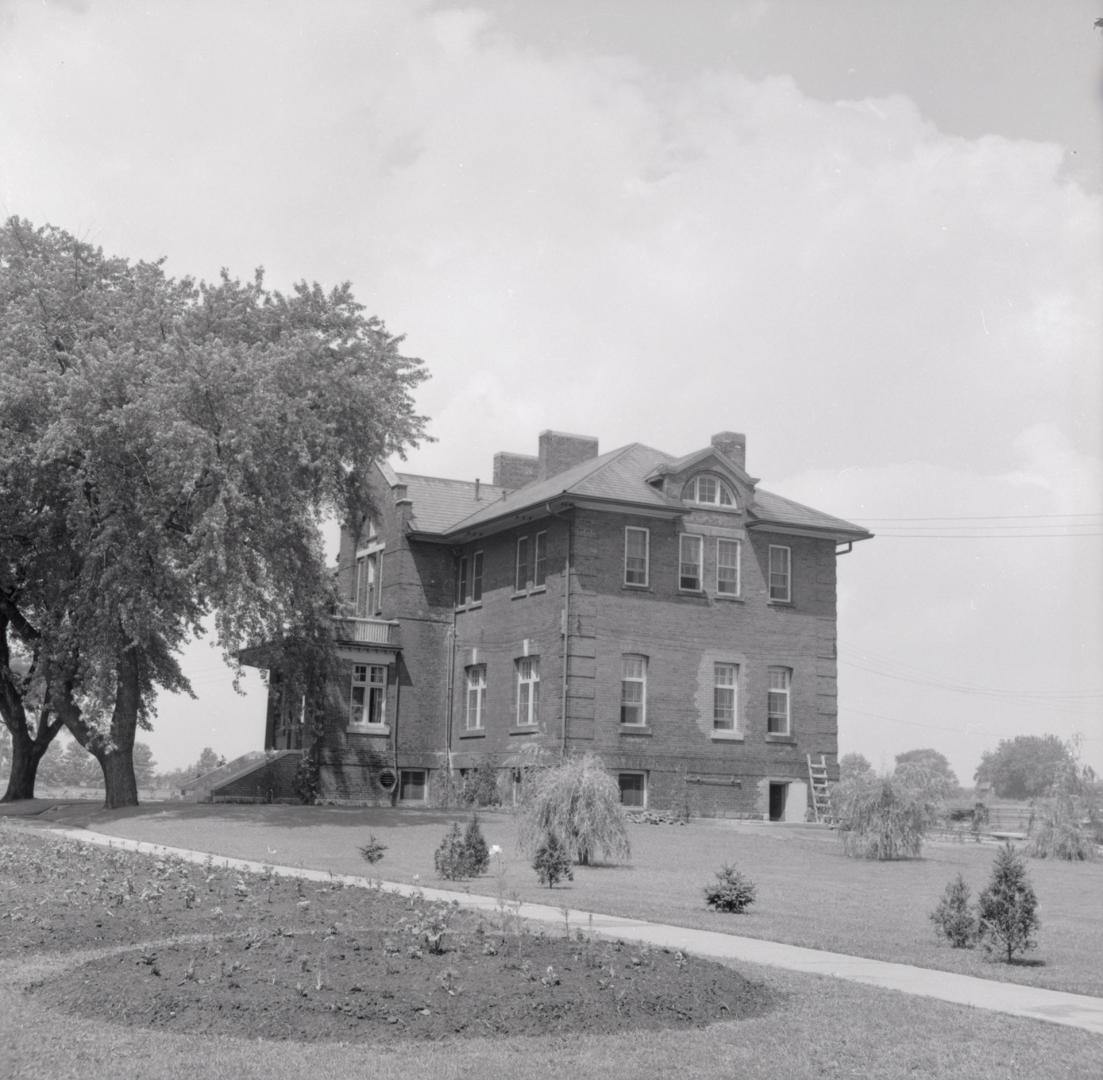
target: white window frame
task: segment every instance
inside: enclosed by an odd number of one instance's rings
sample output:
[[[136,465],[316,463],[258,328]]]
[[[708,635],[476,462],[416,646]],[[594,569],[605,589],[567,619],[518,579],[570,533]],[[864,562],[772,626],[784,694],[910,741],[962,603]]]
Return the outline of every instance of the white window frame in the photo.
[[[353,664],[350,689],[348,729],[354,731],[380,731],[386,729],[386,713],[388,678],[387,666],[374,664]]]
[[[642,728],[647,726],[647,680],[648,658],[641,654],[623,654],[620,699],[620,726],[628,728]],[[630,715],[636,715],[639,719],[625,719]]]
[[[484,730],[485,718],[485,701],[487,681],[485,664],[474,664],[465,668],[466,682],[465,707],[465,730],[471,732]]]
[[[483,588],[483,568],[484,562],[482,550],[477,550],[471,554],[470,573],[470,603],[474,605],[481,604]]]
[[[466,605],[468,596],[468,588],[469,560],[467,556],[463,555],[458,559],[457,574],[457,584],[456,607],[462,607]]]
[[[792,589],[792,562],[791,547],[784,545],[769,545],[768,554],[768,595],[770,602],[781,603],[791,603]]]
[[[715,506],[732,510],[739,509],[734,493],[728,484],[721,477],[708,473],[701,473],[692,478],[683,491],[683,500],[706,506]],[[704,497],[701,490],[706,484],[712,486],[711,497]]]
[[[698,534],[682,533],[679,537],[678,587],[680,591],[693,592],[701,592],[703,588],[704,554],[704,538]],[[691,547],[696,546],[696,559],[687,559],[686,554],[687,545]],[[686,585],[691,576],[686,574],[686,567],[696,566],[696,573],[692,575],[693,585]]]
[[[731,597],[739,597],[741,593],[741,565],[742,543],[739,539],[725,538],[717,538],[716,551],[716,591],[718,596]],[[734,590],[722,588],[721,577],[721,568],[734,570]],[[734,563],[723,562],[721,554],[726,545],[731,545],[734,549]]]
[[[531,557],[530,537],[526,536],[517,537],[515,551],[515,572],[514,589],[515,593],[522,593],[527,591],[532,570]]]
[[[768,670],[767,715],[767,735],[790,736],[792,731],[791,703],[792,697],[792,668],[780,666],[771,666]]]
[[[547,531],[542,531],[535,534],[533,546],[532,579],[533,590],[546,588],[547,564]]]
[[[355,561],[355,583],[354,610],[357,617],[373,617],[380,608],[379,588],[381,563],[378,551],[367,551],[357,555]]]
[[[516,702],[515,725],[520,728],[534,727],[538,724],[540,676],[538,657],[523,657],[515,660],[516,682]]]
[[[617,779],[621,804],[631,809],[646,809],[648,801],[648,777],[646,772],[637,770],[618,770]],[[639,778],[642,782],[641,789],[641,802],[637,803],[624,803],[624,790],[620,783],[623,777]]]
[[[627,526],[625,530],[624,549],[624,574],[623,581],[626,586],[645,588],[649,586],[649,552],[650,530],[644,527]],[[630,534],[641,534],[643,539],[642,549],[642,555],[630,553]],[[642,559],[642,569],[638,564]]]
[[[713,733],[728,735],[738,734],[740,728],[739,719],[739,686],[740,666],[734,662],[714,662],[713,695]]]

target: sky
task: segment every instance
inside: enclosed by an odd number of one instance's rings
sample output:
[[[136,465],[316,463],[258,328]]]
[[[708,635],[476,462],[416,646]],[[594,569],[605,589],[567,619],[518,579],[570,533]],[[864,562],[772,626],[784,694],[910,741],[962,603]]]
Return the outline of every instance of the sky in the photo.
[[[345,281],[432,374],[417,396],[435,441],[409,451],[404,471],[489,481],[495,451],[533,452],[545,428],[598,436],[602,452],[635,441],[685,455],[724,429],[746,433],[748,468],[762,487],[864,525],[877,535],[839,559],[839,747],[890,769],[898,752],[933,746],[968,783],[984,751],[1020,734],[1081,735],[1084,758],[1103,773],[1103,144],[1100,121],[1103,0],[750,0],[483,2],[217,0],[0,0],[0,212],[62,227],[114,255],[166,259],[169,274],[204,277],[265,267],[269,285]],[[250,671],[237,697],[217,651],[199,642],[185,656],[198,699],[162,697],[155,731],[142,734],[163,769],[193,762],[206,745],[229,757],[263,746],[264,687]]]

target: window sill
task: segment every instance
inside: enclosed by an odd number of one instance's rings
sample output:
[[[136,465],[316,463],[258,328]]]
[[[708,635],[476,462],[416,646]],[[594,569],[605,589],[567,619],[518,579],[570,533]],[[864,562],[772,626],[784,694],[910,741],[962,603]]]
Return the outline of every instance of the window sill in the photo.
[[[346,729],[347,734],[379,736],[384,736],[390,733],[390,726],[385,724],[383,725],[349,725]]]
[[[711,740],[719,742],[737,742],[741,743],[745,741],[745,737],[742,733],[721,731],[715,730],[711,732]]]
[[[789,744],[795,745],[797,742],[796,736],[789,734],[777,734],[767,733],[766,738],[766,743]]]
[[[723,602],[728,602],[741,604],[745,602],[743,597],[740,595],[716,593],[714,598],[718,601]]]
[[[547,590],[546,584],[539,585],[534,585],[529,591],[530,595],[533,594],[545,593]]]
[[[535,725],[516,726],[509,728],[509,735],[520,735],[533,734],[539,732],[539,726],[534,724]]]
[[[460,732],[458,737],[461,739],[484,738],[486,734],[485,729],[474,729],[470,730],[465,730]]]
[[[787,600],[773,599],[768,599],[767,602],[769,606],[791,607],[793,603],[791,599]]]
[[[634,736],[652,736],[652,731],[650,725],[637,725],[621,724],[618,729],[622,735]]]
[[[456,612],[463,612],[481,609],[482,603],[481,601],[472,601],[465,604],[460,604],[455,607]]]
[[[633,591],[644,591],[648,592],[652,591],[648,583],[638,583],[622,582],[622,589]]]

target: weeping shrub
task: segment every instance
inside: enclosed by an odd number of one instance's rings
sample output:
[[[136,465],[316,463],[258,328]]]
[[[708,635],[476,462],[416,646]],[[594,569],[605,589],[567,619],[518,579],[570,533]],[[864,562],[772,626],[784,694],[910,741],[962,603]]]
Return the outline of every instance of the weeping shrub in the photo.
[[[1059,768],[1055,781],[1048,797],[1041,800],[1036,806],[1026,850],[1031,857],[1061,859],[1069,861],[1092,861],[1097,855],[1095,826],[1098,814],[1096,785],[1090,771],[1080,766],[1076,757]]]
[[[850,856],[883,861],[918,857],[927,831],[936,819],[939,807],[926,786],[909,784],[906,774],[883,778],[867,772],[837,785],[833,793],[833,811],[845,853]]]
[[[519,845],[529,856],[533,856],[549,834],[554,834],[575,863],[588,866],[598,855],[610,859],[627,859],[630,854],[626,815],[620,803],[620,789],[595,755],[587,754],[567,760],[561,765],[543,770],[534,776],[521,806],[518,831]]]

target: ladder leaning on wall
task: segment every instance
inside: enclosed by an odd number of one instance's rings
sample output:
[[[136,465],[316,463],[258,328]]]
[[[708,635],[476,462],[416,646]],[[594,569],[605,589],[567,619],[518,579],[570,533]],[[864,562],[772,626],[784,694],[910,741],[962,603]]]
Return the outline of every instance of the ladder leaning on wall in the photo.
[[[818,762],[813,761],[812,754],[807,754],[807,760],[814,821],[820,823],[832,823],[829,787],[828,769],[825,755],[821,754]]]

